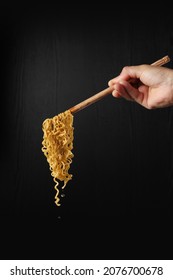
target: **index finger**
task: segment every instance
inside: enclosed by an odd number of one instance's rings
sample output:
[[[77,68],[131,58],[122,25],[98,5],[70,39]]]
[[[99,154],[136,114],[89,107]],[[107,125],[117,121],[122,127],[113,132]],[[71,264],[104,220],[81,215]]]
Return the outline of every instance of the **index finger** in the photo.
[[[139,66],[127,66],[123,67],[122,71],[121,71],[120,75],[112,79],[108,82],[108,85],[111,86],[116,83],[120,82],[122,80],[128,81],[131,80],[140,79],[141,76],[146,66],[145,65],[141,65]]]

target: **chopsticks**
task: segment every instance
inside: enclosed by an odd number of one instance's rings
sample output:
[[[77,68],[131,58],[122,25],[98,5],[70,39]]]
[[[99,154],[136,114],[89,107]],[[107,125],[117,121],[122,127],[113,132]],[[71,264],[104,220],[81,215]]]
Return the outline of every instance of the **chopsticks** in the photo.
[[[112,93],[112,91],[113,91],[111,87],[109,87],[105,89],[96,94],[81,102],[74,106],[69,109],[72,114],[73,114],[87,107],[103,98]],[[170,60],[169,56],[167,55],[165,56],[151,64],[151,65],[156,66],[161,66],[169,62]]]

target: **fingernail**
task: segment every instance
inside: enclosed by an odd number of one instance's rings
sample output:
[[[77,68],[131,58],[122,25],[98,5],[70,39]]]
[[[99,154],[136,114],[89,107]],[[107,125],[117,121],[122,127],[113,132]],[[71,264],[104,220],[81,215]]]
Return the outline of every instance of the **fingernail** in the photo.
[[[112,94],[115,98],[116,96],[117,98],[118,92],[117,90],[113,90]]]

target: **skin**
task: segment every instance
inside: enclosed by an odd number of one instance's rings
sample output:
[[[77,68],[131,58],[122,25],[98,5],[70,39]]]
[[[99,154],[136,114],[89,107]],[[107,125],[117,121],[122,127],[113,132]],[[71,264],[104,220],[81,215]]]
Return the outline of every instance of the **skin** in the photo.
[[[120,75],[113,79],[108,82],[109,87],[112,87],[112,95],[117,98],[124,98],[127,100],[136,102],[142,106],[148,109],[152,109],[168,107],[173,105],[173,70],[165,67],[147,65],[143,65],[133,66],[125,66],[122,70]]]

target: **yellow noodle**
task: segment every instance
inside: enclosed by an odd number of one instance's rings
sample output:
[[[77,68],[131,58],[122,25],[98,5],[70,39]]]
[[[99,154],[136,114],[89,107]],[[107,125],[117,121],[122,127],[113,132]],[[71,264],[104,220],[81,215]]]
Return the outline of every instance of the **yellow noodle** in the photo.
[[[59,188],[59,181],[63,181],[62,190],[66,186],[67,182],[72,179],[72,174],[69,174],[69,170],[72,159],[75,155],[72,153],[74,136],[73,135],[74,128],[73,127],[73,116],[70,111],[71,110],[66,110],[66,111],[57,115],[52,118],[45,119],[42,125],[43,135],[42,150],[48,161],[50,170],[51,170],[51,174],[55,183],[55,187],[56,192],[55,199],[55,204],[60,207]]]

